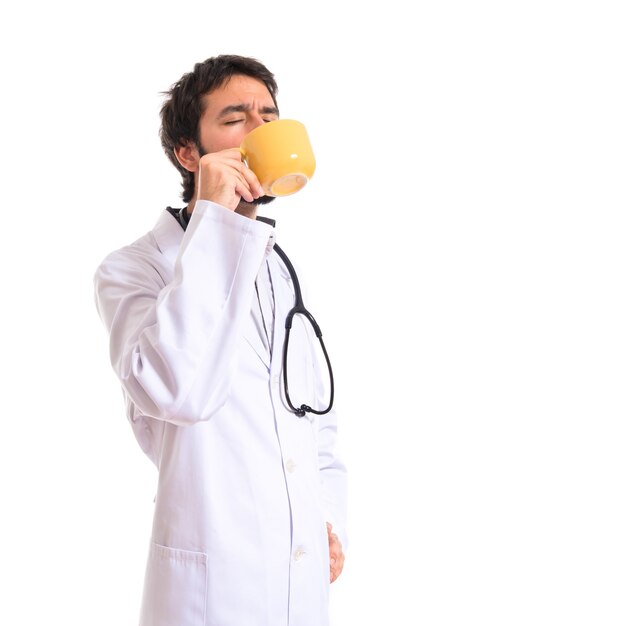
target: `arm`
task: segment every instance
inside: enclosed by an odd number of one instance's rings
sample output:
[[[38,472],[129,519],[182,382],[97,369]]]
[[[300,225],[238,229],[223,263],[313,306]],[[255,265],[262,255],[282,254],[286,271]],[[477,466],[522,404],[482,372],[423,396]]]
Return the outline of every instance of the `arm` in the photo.
[[[346,521],[347,497],[347,477],[346,468],[337,453],[337,428],[338,422],[336,410],[332,409],[329,413],[317,417],[318,433],[318,464],[320,476],[322,499],[328,534],[330,569],[330,583],[334,582],[342,572],[345,558],[343,549],[347,547]],[[313,353],[313,364],[315,372],[316,388],[316,406],[322,407],[326,405],[328,395],[325,391],[323,381],[326,374],[326,365],[324,364],[321,371],[318,361]],[[314,344],[318,340],[307,326],[310,344]]]
[[[315,416],[314,420],[317,428],[317,446],[319,475],[323,513],[326,521],[329,545],[330,575],[331,584],[342,572],[344,561],[343,549],[347,547],[346,520],[347,498],[347,477],[346,468],[337,453],[337,412],[332,408],[327,414]],[[301,350],[308,350],[308,361],[313,370],[312,374],[314,401],[312,406],[320,411],[328,405],[329,395],[325,388],[324,382],[328,379],[327,368],[324,358],[321,365],[317,350],[318,340],[310,324],[304,322],[302,327],[307,338],[306,345],[300,345]]]
[[[165,285],[152,257],[160,252],[130,248],[112,254],[99,268],[95,277],[96,300],[99,312],[110,334],[110,354],[113,367],[128,395],[144,414],[160,419],[183,424],[209,419],[226,401],[243,324],[248,318],[255,279],[268,246],[270,227],[241,216],[211,202],[198,201],[176,258],[173,280]]]
[[[346,468],[336,453],[337,418],[334,409],[326,415],[319,417],[318,455],[323,504],[328,533],[330,556],[331,583],[337,578],[343,569],[344,557],[343,550],[347,545],[346,522],[347,480]]]

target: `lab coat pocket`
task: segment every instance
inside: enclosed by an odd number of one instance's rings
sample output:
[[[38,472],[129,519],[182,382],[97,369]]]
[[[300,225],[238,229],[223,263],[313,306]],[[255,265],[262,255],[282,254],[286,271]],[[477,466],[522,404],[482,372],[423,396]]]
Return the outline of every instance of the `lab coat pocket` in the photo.
[[[205,620],[207,585],[207,554],[171,548],[152,542],[149,554],[146,573],[140,626],[204,626]]]

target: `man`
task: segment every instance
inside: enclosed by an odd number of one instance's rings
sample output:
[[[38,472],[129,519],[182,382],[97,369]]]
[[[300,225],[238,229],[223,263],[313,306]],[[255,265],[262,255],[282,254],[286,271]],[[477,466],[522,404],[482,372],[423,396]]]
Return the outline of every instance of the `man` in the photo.
[[[152,538],[148,559],[141,619],[141,626],[322,626],[328,624],[328,587],[342,571],[345,515],[345,468],[335,455],[336,414],[298,416],[286,405],[282,380],[282,353],[285,317],[295,298],[290,275],[274,250],[273,225],[256,219],[257,205],[268,202],[254,173],[243,164],[238,147],[246,134],[258,126],[278,118],[275,77],[255,59],[226,55],[201,62],[172,87],[161,110],[161,139],[166,153],[182,174],[184,210],[164,209],[154,229],[136,242],[109,255],[95,273],[97,309],[110,334],[110,355],[125,395],[128,416],[140,446],[159,469]],[[290,339],[289,392],[322,406],[324,395],[311,343],[301,335]]]

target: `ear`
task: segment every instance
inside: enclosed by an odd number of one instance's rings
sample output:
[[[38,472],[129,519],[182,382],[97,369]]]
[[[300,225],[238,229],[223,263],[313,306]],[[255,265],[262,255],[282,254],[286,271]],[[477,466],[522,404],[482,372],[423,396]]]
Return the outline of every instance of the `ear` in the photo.
[[[175,154],[178,161],[184,168],[191,172],[196,172],[198,169],[198,164],[200,156],[196,146],[194,142],[190,141],[175,148]]]

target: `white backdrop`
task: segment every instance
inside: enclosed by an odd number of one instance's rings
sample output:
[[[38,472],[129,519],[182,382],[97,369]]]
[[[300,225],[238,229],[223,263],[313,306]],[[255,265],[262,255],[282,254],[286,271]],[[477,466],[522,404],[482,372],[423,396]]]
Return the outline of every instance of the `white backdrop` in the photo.
[[[2,373],[0,619],[1,624],[133,625],[137,619],[157,474],[134,441],[107,357],[107,338],[93,304],[91,276],[105,254],[145,233],[166,204],[179,205],[179,176],[162,154],[157,135],[160,94],[198,61],[223,52],[256,56],[277,74],[281,115],[305,121],[319,162],[315,177],[305,190],[266,209],[279,222],[279,241],[304,272],[336,371],[343,454],[350,468],[350,547],[343,576],[332,588],[333,626],[365,624],[426,626],[619,625],[626,623],[625,381],[626,369],[625,225],[626,110],[624,21],[617,2],[487,1],[297,3],[292,2],[58,2],[11,3],[0,18],[2,178]]]

